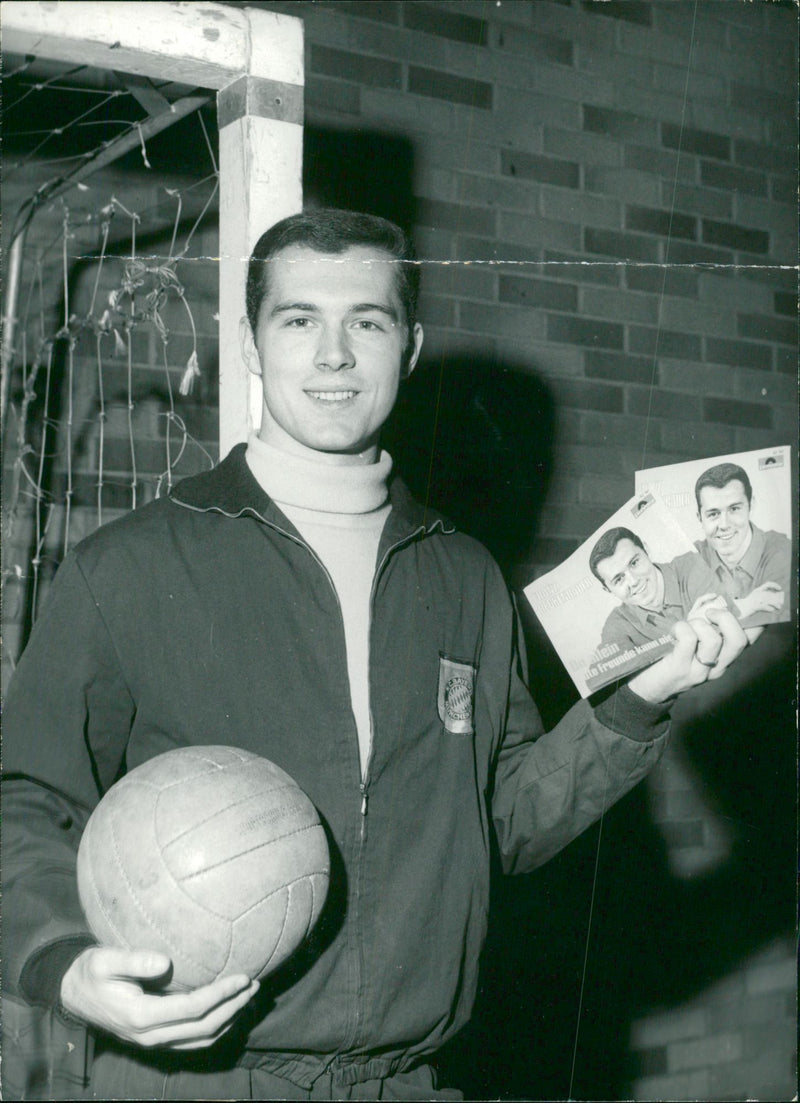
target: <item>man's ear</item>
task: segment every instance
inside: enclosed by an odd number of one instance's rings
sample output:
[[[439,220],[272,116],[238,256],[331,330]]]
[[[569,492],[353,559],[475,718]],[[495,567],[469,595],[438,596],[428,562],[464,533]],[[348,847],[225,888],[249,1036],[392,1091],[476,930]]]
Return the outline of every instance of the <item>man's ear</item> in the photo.
[[[262,373],[262,368],[252,331],[248,319],[244,316],[240,319],[239,330],[240,347],[243,359],[249,371],[253,374],[260,376]]]
[[[422,346],[424,334],[422,327],[419,323],[415,323],[410,344],[412,345],[412,351],[403,369],[402,378],[406,379],[410,376],[417,364]]]

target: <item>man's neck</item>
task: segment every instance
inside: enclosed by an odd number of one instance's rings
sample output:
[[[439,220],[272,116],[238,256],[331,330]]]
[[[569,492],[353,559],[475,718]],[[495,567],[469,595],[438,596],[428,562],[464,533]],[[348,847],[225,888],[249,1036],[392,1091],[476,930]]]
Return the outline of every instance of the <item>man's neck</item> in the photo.
[[[352,515],[369,513],[384,506],[388,500],[388,481],[392,466],[391,456],[382,451],[376,463],[335,467],[317,461],[315,452],[306,448],[306,456],[296,452],[286,452],[252,434],[248,441],[246,462],[262,488],[276,503],[330,515],[339,514]]]

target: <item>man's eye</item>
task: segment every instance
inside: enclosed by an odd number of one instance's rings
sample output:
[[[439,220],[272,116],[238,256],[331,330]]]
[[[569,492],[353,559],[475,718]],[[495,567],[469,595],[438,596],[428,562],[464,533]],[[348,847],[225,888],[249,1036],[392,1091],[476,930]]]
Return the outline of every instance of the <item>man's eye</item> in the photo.
[[[370,331],[379,330],[382,328],[375,322],[368,319],[360,319],[355,322],[355,328],[365,331]]]
[[[285,323],[288,327],[297,328],[305,328],[310,323],[310,319],[303,317],[289,318]]]

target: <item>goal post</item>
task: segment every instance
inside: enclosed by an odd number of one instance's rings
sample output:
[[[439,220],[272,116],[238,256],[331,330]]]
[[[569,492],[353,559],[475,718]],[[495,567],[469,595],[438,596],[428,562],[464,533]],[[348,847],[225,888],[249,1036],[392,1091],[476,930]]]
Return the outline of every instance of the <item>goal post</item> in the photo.
[[[6,0],[0,6],[4,52],[38,56],[65,63],[86,65],[216,90],[218,107],[220,207],[219,222],[219,457],[259,426],[261,413],[261,382],[247,371],[239,349],[239,320],[243,316],[247,258],[259,234],[278,220],[302,208],[303,72],[303,24],[299,19],[258,9],[235,8],[213,3],[56,0],[49,2]]]

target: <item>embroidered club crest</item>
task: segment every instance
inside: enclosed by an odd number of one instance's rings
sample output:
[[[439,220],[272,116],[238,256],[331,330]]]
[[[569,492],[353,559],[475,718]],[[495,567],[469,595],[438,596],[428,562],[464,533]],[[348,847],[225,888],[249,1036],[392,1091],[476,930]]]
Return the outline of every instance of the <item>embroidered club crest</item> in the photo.
[[[476,668],[469,663],[459,662],[440,654],[440,661],[438,691],[438,713],[446,731],[452,734],[472,734],[474,730],[473,719],[475,680]]]

